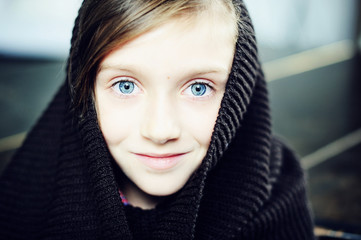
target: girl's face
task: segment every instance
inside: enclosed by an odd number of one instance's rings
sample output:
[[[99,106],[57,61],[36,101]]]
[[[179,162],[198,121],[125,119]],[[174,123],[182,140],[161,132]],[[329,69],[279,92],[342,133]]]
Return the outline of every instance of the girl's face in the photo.
[[[233,29],[227,24],[222,22],[214,23],[207,18],[201,17],[190,24],[178,19],[169,22],[117,48],[105,57],[101,64],[96,79],[95,87],[96,105],[99,123],[110,152],[124,173],[135,184],[129,184],[124,193],[132,204],[131,194],[132,188],[152,196],[164,196],[172,194],[182,188],[191,175],[200,165],[207,151],[232,63],[234,52]]]

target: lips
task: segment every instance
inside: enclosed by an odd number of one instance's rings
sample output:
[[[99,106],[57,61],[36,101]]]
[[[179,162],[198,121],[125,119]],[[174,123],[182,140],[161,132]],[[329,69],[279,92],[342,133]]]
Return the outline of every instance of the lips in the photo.
[[[160,171],[163,171],[171,169],[177,165],[183,158],[187,153],[177,153],[157,154],[152,154],[154,153],[146,154],[139,154],[135,153],[136,156],[143,164],[152,169]]]

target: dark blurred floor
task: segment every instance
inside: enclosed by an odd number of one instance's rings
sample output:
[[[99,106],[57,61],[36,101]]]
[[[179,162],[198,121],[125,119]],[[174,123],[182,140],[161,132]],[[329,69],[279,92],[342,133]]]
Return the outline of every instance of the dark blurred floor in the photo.
[[[275,134],[282,136],[297,152],[301,157],[305,157],[320,148],[356,130],[361,128],[361,72],[359,68],[361,62],[359,56],[353,59],[275,81],[269,82],[270,95],[274,130]],[[56,61],[25,59],[11,59],[0,56],[0,108],[1,112],[0,125],[0,143],[6,137],[29,130],[46,106],[64,79],[64,61]],[[361,233],[361,143],[356,146],[331,157],[324,162],[308,170],[309,192],[315,215],[317,224],[335,229],[341,229]],[[8,149],[0,147],[0,172],[14,153],[14,149]]]

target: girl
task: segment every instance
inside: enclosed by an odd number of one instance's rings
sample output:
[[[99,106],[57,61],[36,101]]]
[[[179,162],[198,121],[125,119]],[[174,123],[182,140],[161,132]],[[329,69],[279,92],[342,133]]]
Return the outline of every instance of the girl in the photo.
[[[0,236],[5,239],[313,239],[312,223],[306,197],[302,170],[292,152],[271,135],[267,93],[257,54],[254,32],[246,9],[242,1],[220,0],[154,0],[150,1],[138,0],[85,0],[76,19],[68,64],[68,78],[1,178],[0,187]]]

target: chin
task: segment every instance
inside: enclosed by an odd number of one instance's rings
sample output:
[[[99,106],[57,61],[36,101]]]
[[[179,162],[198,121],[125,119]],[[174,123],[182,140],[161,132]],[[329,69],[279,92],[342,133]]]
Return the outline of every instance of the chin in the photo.
[[[159,184],[155,183],[154,185],[152,184],[147,183],[145,187],[143,189],[141,186],[137,186],[143,191],[149,195],[155,196],[158,197],[164,197],[169,196],[179,191],[185,184],[185,182],[181,184],[164,184],[165,180],[162,184]]]

